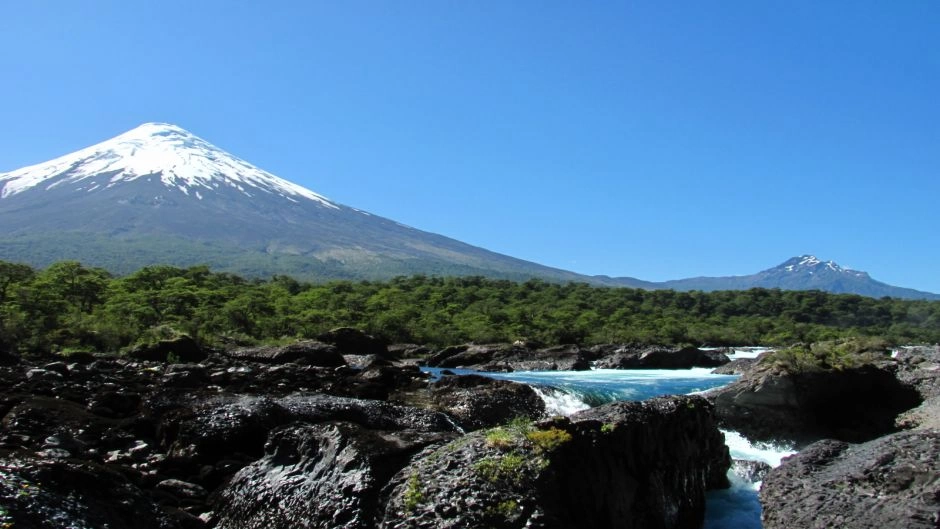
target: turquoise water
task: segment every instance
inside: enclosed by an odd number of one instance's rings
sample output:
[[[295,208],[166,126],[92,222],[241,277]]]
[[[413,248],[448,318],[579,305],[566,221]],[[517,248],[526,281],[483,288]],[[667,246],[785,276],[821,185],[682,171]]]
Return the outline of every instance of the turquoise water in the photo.
[[[567,415],[583,409],[619,400],[642,400],[663,395],[697,393],[725,385],[737,379],[736,375],[714,375],[706,367],[681,370],[609,370],[488,373],[462,369],[449,369],[456,374],[479,374],[493,378],[516,381],[532,386],[545,401],[549,413]],[[732,485],[729,489],[708,493],[704,529],[761,529],[761,508],[757,494],[760,484],[745,481],[731,469],[729,475]],[[733,458],[764,461],[772,466],[779,466],[781,457],[794,453],[790,449],[769,444],[764,445],[752,444],[735,431],[724,431],[726,442]],[[434,376],[440,376],[441,369],[423,368]]]

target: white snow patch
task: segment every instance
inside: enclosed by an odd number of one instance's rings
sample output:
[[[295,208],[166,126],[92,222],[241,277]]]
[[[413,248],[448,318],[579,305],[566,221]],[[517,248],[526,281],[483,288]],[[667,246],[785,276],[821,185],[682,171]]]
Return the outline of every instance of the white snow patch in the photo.
[[[159,123],[147,123],[112,139],[49,161],[0,174],[0,200],[40,185],[53,177],[64,176],[62,180],[47,186],[48,189],[62,182],[75,183],[105,172],[115,172],[110,182],[115,183],[159,175],[161,182],[168,187],[176,187],[185,193],[192,188],[218,189],[220,182],[234,184],[246,195],[251,196],[242,186],[313,201],[325,207],[339,209],[337,205],[317,193],[260,169],[237,157],[174,125]]]
[[[802,259],[799,264],[800,266],[807,265],[815,265],[821,262],[819,259],[814,256],[810,255],[805,255]]]

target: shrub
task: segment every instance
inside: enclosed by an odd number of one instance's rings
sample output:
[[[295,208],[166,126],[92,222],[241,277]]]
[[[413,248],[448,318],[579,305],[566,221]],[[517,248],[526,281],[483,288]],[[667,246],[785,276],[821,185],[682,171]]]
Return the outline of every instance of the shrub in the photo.
[[[521,484],[524,477],[524,472],[526,463],[525,457],[517,452],[513,452],[497,457],[486,458],[476,463],[473,468],[481,478],[492,483],[505,483],[517,485]]]
[[[526,437],[536,448],[536,450],[542,453],[547,453],[553,451],[562,445],[572,440],[571,434],[566,431],[552,426],[551,428],[543,430],[535,430],[528,433]]]

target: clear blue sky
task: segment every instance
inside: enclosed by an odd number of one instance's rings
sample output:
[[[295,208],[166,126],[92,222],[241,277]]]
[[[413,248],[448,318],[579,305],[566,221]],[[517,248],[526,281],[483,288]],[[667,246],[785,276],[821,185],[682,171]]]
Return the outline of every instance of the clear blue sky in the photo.
[[[588,274],[627,275],[649,280],[752,273],[804,252],[870,272],[877,280],[940,293],[940,3],[935,0],[754,2],[354,1],[27,1],[0,3],[0,172],[43,161],[114,136],[147,121],[172,122],[259,166],[345,204],[513,256]]]

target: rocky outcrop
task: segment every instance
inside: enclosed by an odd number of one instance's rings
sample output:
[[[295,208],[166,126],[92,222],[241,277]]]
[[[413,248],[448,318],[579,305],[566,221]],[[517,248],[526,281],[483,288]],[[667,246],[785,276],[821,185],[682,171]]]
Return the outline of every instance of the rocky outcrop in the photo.
[[[754,367],[757,361],[756,359],[746,358],[740,358],[732,361],[710,371],[714,374],[737,375],[742,375]]]
[[[429,444],[451,439],[457,434],[404,431],[371,430],[354,423],[337,422],[313,425],[301,423],[289,425],[273,432],[266,445],[264,457],[242,469],[218,492],[213,504],[219,514],[217,527],[221,529],[265,529],[302,527],[332,529],[362,529],[374,527],[379,510],[379,494],[382,487],[407,461],[409,456]]]
[[[793,529],[829,527],[850,527],[856,529],[878,529],[898,527],[909,529],[935,529],[940,523],[940,430],[920,430],[893,434],[866,443],[855,445],[833,440],[825,440],[812,444],[796,455],[785,459],[783,464],[769,473],[759,491],[763,509],[763,525],[765,529]]]
[[[179,362],[199,362],[207,358],[207,354],[194,339],[186,335],[182,335],[171,339],[160,340],[153,344],[139,345],[128,352],[128,357],[139,360],[166,362],[170,357]]]
[[[825,438],[831,438],[854,442],[864,441],[895,431],[895,419],[898,414],[920,404],[921,398],[914,388],[899,381],[892,370],[872,365],[853,368],[803,371],[794,373],[776,366],[769,362],[760,362],[733,384],[708,394],[715,404],[717,414],[722,424],[755,440],[788,440],[802,444]]]
[[[545,403],[530,386],[509,381],[499,380],[476,375],[447,376],[434,383],[430,391],[432,401],[435,407],[453,417],[466,432],[501,425],[519,417],[531,420],[540,418],[545,412]]]
[[[388,498],[381,527],[457,528],[461,527],[548,528],[588,527],[603,528],[698,528],[702,524],[706,489],[726,486],[730,460],[720,432],[716,429],[708,402],[698,397],[670,397],[638,403],[616,403],[583,412],[568,419],[542,422],[533,431],[507,427],[474,433],[442,446],[425,450],[395,476],[386,490]]]
[[[924,400],[921,405],[902,414],[896,420],[897,426],[904,429],[919,428],[940,428],[940,346],[923,346],[919,347],[907,347],[899,349],[896,356],[897,366],[897,378],[903,382],[915,388]]]
[[[183,529],[203,523],[193,515],[173,508],[160,508],[153,499],[121,473],[114,469],[90,462],[55,458],[38,458],[31,456],[0,456],[0,526],[16,529],[59,529],[65,527],[87,528],[107,527],[113,529]]]
[[[321,367],[337,367],[347,365],[339,350],[335,346],[316,341],[308,340],[297,342],[283,346],[268,346],[241,348],[226,352],[226,355],[233,359],[264,363],[279,364],[290,363]]]
[[[348,355],[374,355],[388,359],[393,358],[386,344],[382,341],[357,329],[346,327],[340,327],[317,336],[318,340],[335,346],[341,354]]]
[[[452,368],[467,368],[485,371],[536,371],[559,370],[583,370],[590,369],[592,356],[589,351],[574,345],[566,345],[537,349],[531,349],[522,344],[501,344],[479,345],[474,344],[448,347],[430,356],[426,361],[427,367]]]
[[[647,347],[639,348],[632,346],[601,346],[597,350],[601,357],[594,364],[595,368],[616,369],[686,369],[694,367],[716,367],[726,364],[731,360],[723,352],[714,350],[704,350],[693,347],[676,348],[658,347]]]

